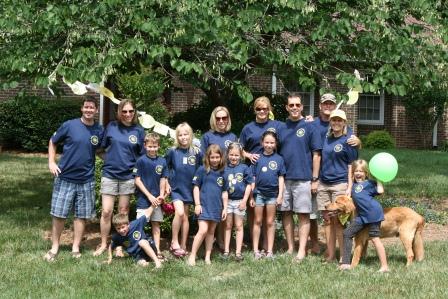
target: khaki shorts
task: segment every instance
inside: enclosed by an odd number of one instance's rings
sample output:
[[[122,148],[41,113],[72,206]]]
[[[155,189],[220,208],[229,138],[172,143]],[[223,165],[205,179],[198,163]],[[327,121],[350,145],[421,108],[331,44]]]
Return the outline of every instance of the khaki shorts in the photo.
[[[319,182],[318,190],[317,195],[317,200],[318,210],[323,211],[321,210],[326,210],[326,205],[327,205],[334,201],[336,197],[340,195],[344,195],[347,189],[348,185],[347,183],[326,184],[321,182]]]
[[[160,205],[159,204],[153,211],[148,222],[150,221],[159,222],[163,222],[163,212]],[[136,219],[137,219],[144,215],[144,211],[147,209],[137,209],[136,212]]]
[[[134,194],[135,190],[135,181],[134,179],[126,180],[121,180],[108,178],[106,177],[102,177],[101,180],[101,187],[100,192],[101,194],[112,195],[116,196],[117,195],[125,195]]]

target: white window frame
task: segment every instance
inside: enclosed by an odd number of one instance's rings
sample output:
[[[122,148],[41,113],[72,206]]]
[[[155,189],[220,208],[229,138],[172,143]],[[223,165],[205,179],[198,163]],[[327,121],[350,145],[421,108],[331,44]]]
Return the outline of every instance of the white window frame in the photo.
[[[380,102],[379,113],[379,119],[377,120],[363,120],[360,118],[359,109],[359,105],[358,108],[358,119],[357,123],[359,124],[370,125],[384,125],[384,93],[382,90],[379,95]],[[366,95],[373,95],[371,94],[364,94]],[[363,94],[360,94],[361,97]]]

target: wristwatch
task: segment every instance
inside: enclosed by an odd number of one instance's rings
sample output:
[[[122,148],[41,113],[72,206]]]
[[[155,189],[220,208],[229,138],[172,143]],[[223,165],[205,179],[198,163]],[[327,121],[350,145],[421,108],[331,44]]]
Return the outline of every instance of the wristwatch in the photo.
[[[319,179],[319,177],[312,177],[312,182],[317,182]]]

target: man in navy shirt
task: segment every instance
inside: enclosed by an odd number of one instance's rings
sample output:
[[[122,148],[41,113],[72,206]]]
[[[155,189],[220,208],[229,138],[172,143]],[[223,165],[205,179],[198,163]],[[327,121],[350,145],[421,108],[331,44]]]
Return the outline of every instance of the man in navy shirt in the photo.
[[[312,192],[316,194],[317,190],[320,162],[320,151],[322,147],[321,137],[313,123],[306,122],[302,114],[303,107],[299,94],[291,94],[288,96],[286,108],[289,114],[288,118],[279,131],[280,153],[284,159],[286,168],[284,202],[279,208],[283,215],[283,224],[288,245],[288,253],[292,254],[294,247],[294,239],[293,234],[294,228],[293,213],[298,214],[299,220],[299,236],[300,242],[296,260],[302,260],[306,255],[306,245],[310,229],[310,214],[312,211]]]
[[[58,253],[59,249],[60,236],[64,227],[65,220],[73,209],[74,211],[74,238],[72,248],[72,255],[75,259],[81,257],[79,246],[82,238],[85,226],[85,220],[90,218],[95,215],[95,201],[94,178],[95,152],[101,141],[103,130],[102,126],[96,123],[94,119],[95,115],[98,111],[95,100],[91,98],[85,98],[81,110],[82,116],[80,118],[69,120],[63,123],[50,139],[48,151],[49,161],[49,169],[55,178],[51,204],[52,226],[52,247],[43,258],[47,261],[54,261]],[[56,163],[56,148],[58,143],[63,143],[63,153],[58,165]]]

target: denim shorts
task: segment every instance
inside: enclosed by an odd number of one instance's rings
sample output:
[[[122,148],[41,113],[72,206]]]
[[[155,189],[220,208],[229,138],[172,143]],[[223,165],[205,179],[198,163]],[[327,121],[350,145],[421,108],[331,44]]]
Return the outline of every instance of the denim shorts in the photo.
[[[227,210],[227,214],[233,214],[244,217],[246,213],[246,210],[241,210],[240,211],[239,206],[242,200],[233,200],[229,199],[228,201]]]
[[[256,206],[257,206],[276,205],[277,199],[276,197],[266,197],[260,194],[256,194],[255,202]]]
[[[56,177],[54,181],[50,214],[55,217],[60,218],[67,218],[73,209],[75,218],[85,219],[89,219],[95,216],[95,182],[93,181],[85,183],[72,183]]]

